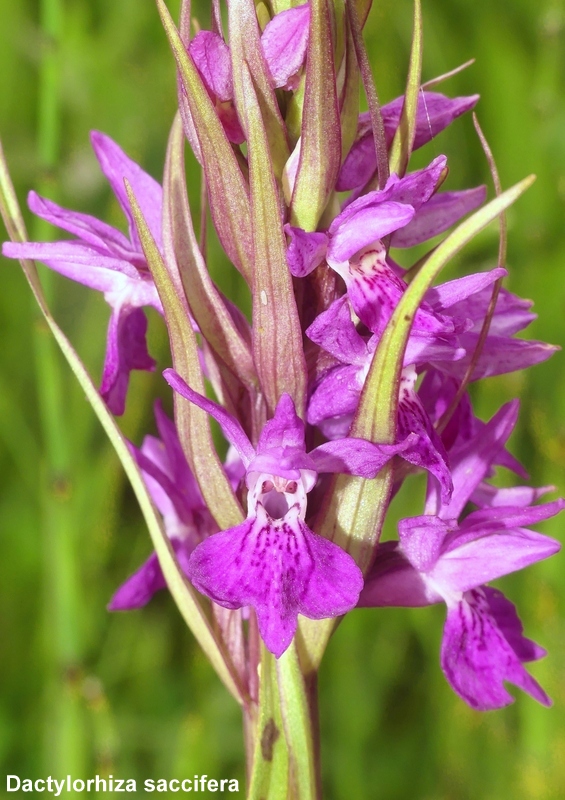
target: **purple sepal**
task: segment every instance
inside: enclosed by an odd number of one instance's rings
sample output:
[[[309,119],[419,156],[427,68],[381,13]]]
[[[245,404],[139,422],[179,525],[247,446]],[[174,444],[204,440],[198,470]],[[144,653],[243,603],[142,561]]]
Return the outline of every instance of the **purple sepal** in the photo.
[[[453,491],[453,486],[448,457],[443,444],[435,430],[418,397],[413,388],[416,378],[415,370],[410,367],[405,369],[401,379],[398,410],[397,437],[402,440],[412,434],[416,434],[415,444],[402,452],[402,457],[407,461],[415,466],[425,469],[433,475],[440,483],[442,502],[447,503]]]
[[[229,141],[235,144],[240,144],[245,141],[245,135],[241,126],[234,103],[233,77],[230,50],[220,35],[210,31],[200,31],[189,44],[188,52],[215,107],[218,116]],[[201,162],[201,150],[183,83],[179,79],[179,105],[185,131],[197,157]]]
[[[91,142],[101,168],[109,183],[128,221],[130,238],[138,253],[142,255],[143,251],[125,187],[124,180],[128,181],[157,246],[162,250],[162,210],[163,194],[162,187],[137,164],[126,155],[123,151],[109,136],[97,131],[91,131]]]
[[[391,247],[408,248],[429,240],[447,230],[464,216],[481,205],[485,201],[487,193],[485,185],[472,189],[455,192],[443,192],[435,195],[419,209],[412,220],[403,228],[394,232],[391,237]]]
[[[471,377],[472,381],[525,369],[536,364],[544,362],[560,348],[543,342],[509,338],[489,334],[484,344]],[[462,380],[470,364],[477,346],[479,334],[472,332],[461,334],[459,339],[461,346],[466,350],[466,356],[457,362],[437,361],[433,362],[434,366],[447,374]]]
[[[230,51],[222,37],[211,31],[203,30],[198,32],[190,42],[188,50],[207,90],[210,95],[222,102],[233,100],[233,81]]]
[[[451,123],[454,119],[474,107],[479,99],[478,95],[468,97],[450,98],[438,93],[421,91],[418,103],[414,150],[424,145]],[[364,185],[376,170],[376,156],[369,111],[359,115],[357,138],[343,164],[336,187],[338,191],[355,189]],[[381,107],[387,145],[390,146],[399,123],[404,97],[404,95]]]
[[[415,569],[400,548],[397,541],[387,541],[378,545],[375,561],[367,577],[359,598],[358,607],[418,607],[431,605],[443,601],[442,596],[425,582],[423,575]]]
[[[502,287],[499,293],[494,314],[489,329],[489,335],[504,336],[510,336],[524,329],[538,317],[531,311],[532,301],[523,299],[511,293]],[[450,313],[459,316],[470,318],[475,323],[472,331],[479,333],[491,300],[492,288],[485,286],[468,295],[455,304],[451,299],[450,306]]]
[[[99,248],[100,252],[116,257],[120,255],[126,261],[140,254],[122,232],[103,222],[89,215],[66,209],[46,198],[42,197],[32,190],[28,195],[28,208],[35,214],[51,224],[76,236],[83,242],[95,248]],[[133,268],[129,274],[136,274]]]
[[[144,311],[140,308],[121,306],[113,310],[108,327],[107,344],[100,394],[114,415],[124,414],[130,372],[135,369],[154,371],[156,362],[149,355],[146,342],[147,321]]]
[[[512,683],[526,692],[543,705],[550,706],[551,700],[535,680],[524,669],[521,662],[540,657],[541,653],[535,644],[522,637],[522,627],[514,608],[500,593],[486,587],[467,592],[460,601],[449,609],[444,631],[441,653],[441,665],[447,679],[453,688],[471,707],[481,711],[501,708],[513,702],[513,698],[504,687],[504,681]]]
[[[492,286],[495,281],[509,275],[506,269],[499,267],[489,271],[475,273],[431,287],[426,293],[426,301],[438,312],[448,312],[455,317],[468,318],[474,323],[480,319],[481,326],[492,295]],[[475,305],[474,298],[481,296],[480,308]]]
[[[261,44],[273,83],[276,88],[284,88],[290,90],[296,88],[296,76],[302,68],[304,61],[308,42],[310,15],[309,3],[287,9],[277,14],[273,18],[266,26],[261,37]]]
[[[107,607],[109,611],[122,611],[134,609],[146,605],[157,591],[166,588],[166,583],[156,553],[153,553],[142,566],[121,585],[115,593]],[[188,578],[188,559],[190,552],[185,541],[172,537],[171,543],[182,571]]]
[[[416,443],[418,437],[414,434],[410,434],[406,439],[394,445],[376,444],[363,439],[351,437],[339,439],[322,444],[310,452],[318,472],[330,472],[345,473],[373,479],[386,463],[395,455],[401,454]]]
[[[475,107],[479,99],[479,95],[466,96],[451,98],[439,93],[420,90],[418,100],[415,137],[413,146],[414,150],[418,149],[435,137],[458,117]],[[382,107],[381,111],[383,118],[387,140],[391,142],[398,126],[404,103],[404,97],[400,96]]]
[[[234,445],[246,467],[255,455],[255,451],[238,420],[218,404],[212,401],[190,388],[174,369],[169,368],[163,372],[163,376],[172,388],[188,400],[201,408],[216,419],[228,441]]]
[[[268,649],[278,658],[288,648],[296,630],[298,613],[313,619],[333,617],[346,613],[356,604],[363,582],[362,574],[352,558],[336,545],[312,532],[300,517],[296,509],[290,509],[282,519],[272,519],[259,502],[254,516],[237,526],[209,538],[195,549],[188,564],[189,577],[196,588],[215,602],[227,608],[255,607],[261,635]]]
[[[480,508],[485,507],[494,507],[507,506],[522,507],[531,505],[546,494],[555,491],[555,487],[551,485],[540,487],[521,486],[502,488],[496,487],[486,483],[481,483],[475,490],[471,497],[472,502]]]
[[[287,224],[283,227],[290,239],[287,251],[287,258],[290,271],[295,277],[305,277],[324,261],[327,249],[328,237],[324,232],[316,232],[308,233],[301,229]]]

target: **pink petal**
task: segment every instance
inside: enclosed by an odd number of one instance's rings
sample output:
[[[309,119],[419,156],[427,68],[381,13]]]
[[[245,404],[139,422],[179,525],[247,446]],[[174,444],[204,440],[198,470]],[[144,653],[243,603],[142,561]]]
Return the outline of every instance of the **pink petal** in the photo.
[[[140,254],[135,252],[127,238],[118,230],[94,217],[74,211],[68,210],[47,199],[42,197],[31,191],[28,196],[28,206],[33,213],[52,224],[78,237],[83,243],[88,244],[111,256],[117,256],[126,260],[132,257],[139,257]]]
[[[261,43],[273,82],[275,87],[294,88],[291,78],[296,75],[303,66],[308,42],[310,14],[309,4],[307,3],[281,12],[275,15],[265,28],[261,37]]]
[[[391,247],[408,248],[426,241],[447,230],[464,216],[481,205],[486,200],[486,187],[481,186],[476,188],[458,192],[445,192],[439,193],[432,197],[420,208],[411,222],[402,229],[393,233],[391,239]]]
[[[290,271],[295,277],[304,277],[323,262],[326,254],[328,238],[326,234],[321,232],[308,233],[299,228],[285,224],[285,232],[290,238],[287,253],[287,258]]]
[[[259,503],[256,517],[250,518],[240,525],[210,537],[196,548],[189,561],[189,575],[195,587],[220,605],[229,608],[238,608],[248,605],[255,607],[261,635],[268,649],[278,657],[286,650],[296,632],[298,613],[317,619],[337,616],[349,610],[356,604],[363,582],[362,574],[351,557],[334,544],[313,533],[291,508],[282,519],[273,520]]]
[[[522,689],[543,705],[550,706],[552,702],[537,682],[526,671],[520,662],[524,646],[521,642],[516,651],[516,637],[522,635],[514,629],[509,641],[504,634],[512,622],[506,613],[500,628],[485,592],[479,589],[465,594],[462,600],[449,610],[445,626],[441,652],[441,665],[447,679],[455,691],[473,708],[480,710],[489,710],[503,707],[513,702],[513,698],[504,687],[504,682],[510,682]],[[494,600],[494,610],[500,614],[500,604]]]
[[[147,320],[143,310],[129,306],[122,306],[113,310],[108,329],[106,354],[100,391],[110,410],[116,415],[124,414],[130,372],[134,369],[153,371],[155,367],[155,362],[149,355],[146,342]]]
[[[225,102],[233,99],[233,80],[230,51],[228,46],[219,35],[211,31],[202,30],[191,40],[188,50],[209,93]]]
[[[136,163],[126,155],[123,151],[109,136],[97,131],[91,131],[91,142],[103,172],[109,182],[128,221],[130,237],[137,251],[141,253],[142,249],[125,188],[124,179],[128,181],[131,187],[151,232],[158,246],[162,249],[162,187]]]

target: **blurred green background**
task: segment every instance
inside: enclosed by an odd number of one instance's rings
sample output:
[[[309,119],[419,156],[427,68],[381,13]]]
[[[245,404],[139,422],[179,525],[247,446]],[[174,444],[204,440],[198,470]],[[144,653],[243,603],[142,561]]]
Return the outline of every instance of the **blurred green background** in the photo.
[[[142,611],[110,615],[104,608],[114,590],[151,551],[139,510],[111,449],[73,377],[52,346],[17,264],[3,260],[0,279],[0,516],[2,524],[0,572],[0,761],[5,772],[25,777],[114,775],[126,778],[238,777],[243,787],[243,757],[238,709],[218,683],[164,591]],[[437,664],[444,609],[363,611],[349,615],[332,641],[320,675],[324,783],[327,800],[556,800],[565,794],[565,572],[563,555],[498,583],[518,605],[528,635],[548,648],[550,657],[530,668],[555,701],[548,711],[523,694],[506,710],[481,715],[468,709],[449,689]],[[120,213],[97,168],[87,135],[93,127],[108,133],[152,174],[161,177],[167,132],[175,110],[175,72],[152,0],[0,0],[0,132],[21,200],[32,186],[61,203],[121,224]],[[534,171],[536,184],[509,214],[509,289],[534,300],[540,316],[527,335],[562,345],[565,341],[565,8],[560,0],[424,0],[425,42],[424,79],[431,78],[475,56],[477,63],[442,87],[447,94],[481,93],[478,115],[492,147],[505,187]],[[538,484],[553,483],[565,493],[565,372],[562,352],[525,374],[503,376],[473,390],[477,411],[484,419],[514,395],[522,398],[521,422],[511,445]],[[402,92],[411,32],[411,4],[406,0],[376,0],[366,32],[382,102]],[[98,381],[103,355],[108,309],[101,298],[57,276],[42,274],[56,315]],[[469,118],[464,118],[426,148],[422,160],[446,151],[452,164],[448,188],[463,188],[488,180],[488,171]],[[167,394],[158,374],[134,374],[124,429],[136,443],[152,428],[152,397]],[[473,270],[494,266],[498,233],[493,226],[461,255],[456,269]],[[151,351],[168,365],[163,326],[155,315],[150,320]],[[419,511],[417,481],[396,501],[394,513],[402,517]],[[28,218],[32,239],[53,236],[44,226]],[[200,180],[192,164],[191,199],[196,210]],[[554,518],[542,529],[560,539],[563,522]],[[194,11],[206,26],[209,4],[200,1]],[[232,278],[228,272],[220,279],[228,291]],[[215,248],[216,270],[226,267]]]

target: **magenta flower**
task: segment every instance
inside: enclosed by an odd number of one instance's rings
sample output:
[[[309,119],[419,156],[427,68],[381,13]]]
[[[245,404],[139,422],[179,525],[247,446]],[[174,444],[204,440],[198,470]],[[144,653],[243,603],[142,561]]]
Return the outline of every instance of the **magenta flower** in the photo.
[[[253,606],[256,610],[260,632],[267,647],[278,657],[286,650],[295,633],[298,613],[314,619],[333,617],[343,614],[355,606],[363,581],[361,572],[351,557],[336,545],[312,532],[305,521],[308,492],[313,488],[320,472],[342,472],[372,478],[391,457],[410,445],[410,441],[395,445],[377,445],[364,440],[351,438],[327,443],[306,453],[304,437],[304,424],[297,415],[292,399],[286,394],[280,398],[273,419],[267,422],[255,449],[237,420],[221,407],[195,392],[171,369],[163,373],[170,385],[184,397],[204,409],[218,421],[227,439],[235,446],[246,469],[248,515],[243,523],[211,537],[197,547],[190,558],[187,573],[197,589],[220,605],[229,608]]]
[[[107,135],[92,131],[91,141],[102,171],[108,180],[128,222],[129,238],[116,229],[88,215],[62,208],[30,191],[28,201],[31,212],[77,237],[71,240],[39,243],[5,243],[2,248],[3,255],[11,258],[39,260],[55,271],[84,285],[102,292],[112,310],[107,337],[107,345],[100,392],[113,413],[119,415],[124,412],[130,371],[134,369],[153,371],[155,363],[147,351],[146,339],[147,321],[142,308],[150,305],[162,314],[162,306],[146,263],[124,186],[124,179],[128,180],[137,198],[155,241],[162,247],[161,221],[162,187],[134,162]]]
[[[401,179],[392,174],[383,190],[370,192],[351,203],[333,220],[326,232],[308,233],[286,224],[285,229],[290,238],[288,253],[289,267],[294,276],[301,277],[307,275],[324,260],[349,283],[348,262],[359,251],[408,224],[414,217],[418,209],[428,201],[438,186],[446,165],[446,156],[439,156],[426,168],[410,174]]]
[[[425,515],[399,521],[399,542],[389,542],[379,545],[377,558],[360,598],[359,606],[422,606],[444,601],[448,607],[441,654],[442,669],[454,690],[473,708],[485,710],[503,707],[514,700],[502,685],[505,680],[513,683],[547,706],[551,700],[524,668],[523,663],[541,658],[546,651],[522,636],[522,627],[513,605],[499,592],[484,584],[553,555],[561,548],[558,541],[529,530],[525,527],[553,516],[565,507],[565,500],[559,500],[538,506],[529,505],[536,495],[518,489],[499,497],[496,505],[485,505],[457,521],[489,473],[515,425],[518,403],[511,403],[504,407],[484,427],[480,439],[467,443],[452,460],[453,494],[448,504],[442,501],[432,480],[429,489]],[[508,499],[513,505],[499,505]],[[482,490],[483,501],[489,496]]]
[[[146,436],[140,449],[129,445],[140,468],[150,496],[163,518],[164,527],[174,549],[181,568],[186,574],[188,559],[195,546],[204,538],[218,529],[203,499],[195,479],[188,465],[180,444],[174,423],[163,412],[159,402],[155,404],[155,417],[160,438]],[[157,591],[167,586],[156,555],[154,552],[145,563],[117,590],[108,606],[109,610],[128,610],[145,605]]]

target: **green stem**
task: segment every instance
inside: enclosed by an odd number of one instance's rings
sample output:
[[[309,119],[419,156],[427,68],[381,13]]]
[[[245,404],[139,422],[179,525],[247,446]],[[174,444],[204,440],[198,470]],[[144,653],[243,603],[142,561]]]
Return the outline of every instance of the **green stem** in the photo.
[[[288,797],[294,800],[315,800],[320,797],[319,759],[317,757],[315,739],[317,732],[317,723],[313,723],[312,714],[318,706],[313,700],[312,692],[315,688],[315,681],[308,685],[300,667],[296,646],[294,640],[290,646],[276,663],[281,712],[290,765],[290,784]]]
[[[255,716],[253,761],[249,783],[248,800],[287,800],[288,794],[289,756],[286,739],[284,734],[277,680],[276,665],[274,657],[262,644],[261,651],[259,707]]]

